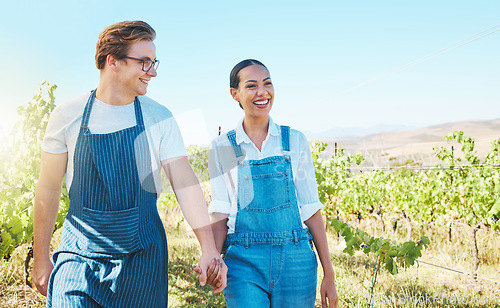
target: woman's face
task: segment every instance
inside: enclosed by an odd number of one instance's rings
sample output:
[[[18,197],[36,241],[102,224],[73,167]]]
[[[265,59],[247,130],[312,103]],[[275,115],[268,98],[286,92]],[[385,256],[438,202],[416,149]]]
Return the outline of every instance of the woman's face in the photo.
[[[271,80],[269,72],[263,66],[255,64],[244,68],[238,72],[240,81],[237,89],[231,88],[230,91],[234,99],[240,103],[245,112],[246,117],[259,117],[268,116],[272,106],[274,97],[274,91],[273,84]]]

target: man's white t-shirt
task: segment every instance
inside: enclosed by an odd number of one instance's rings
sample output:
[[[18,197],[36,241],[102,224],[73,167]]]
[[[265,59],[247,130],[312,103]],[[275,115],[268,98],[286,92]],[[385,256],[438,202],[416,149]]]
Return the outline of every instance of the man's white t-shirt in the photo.
[[[161,189],[161,161],[171,158],[187,155],[180,130],[171,112],[164,106],[146,96],[139,96],[145,127],[150,149],[153,175],[155,180],[156,191],[159,193]],[[66,172],[66,183],[69,192],[73,177],[73,161],[75,148],[85,107],[91,93],[90,91],[81,96],[57,106],[51,115],[42,145],[42,150],[49,153],[58,154],[68,152],[68,160]],[[91,112],[88,127],[92,134],[105,134],[110,133],[137,125],[135,113],[134,103],[119,106],[109,105],[95,98]]]

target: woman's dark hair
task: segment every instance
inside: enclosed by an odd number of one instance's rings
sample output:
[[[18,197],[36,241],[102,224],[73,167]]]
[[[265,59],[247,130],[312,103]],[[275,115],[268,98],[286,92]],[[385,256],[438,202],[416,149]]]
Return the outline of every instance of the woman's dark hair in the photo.
[[[257,60],[253,59],[247,59],[242,61],[235,65],[230,74],[230,88],[232,88],[237,89],[240,81],[239,72],[244,68],[253,65],[259,65],[263,67],[267,70],[268,70],[266,66],[264,64]]]

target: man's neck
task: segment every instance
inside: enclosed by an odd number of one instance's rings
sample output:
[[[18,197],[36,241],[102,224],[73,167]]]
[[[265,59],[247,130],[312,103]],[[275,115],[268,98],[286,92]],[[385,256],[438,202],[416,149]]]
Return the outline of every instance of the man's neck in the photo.
[[[124,89],[115,83],[107,82],[102,77],[96,91],[96,98],[100,101],[110,105],[125,105],[129,104],[133,102],[135,97],[131,95]]]

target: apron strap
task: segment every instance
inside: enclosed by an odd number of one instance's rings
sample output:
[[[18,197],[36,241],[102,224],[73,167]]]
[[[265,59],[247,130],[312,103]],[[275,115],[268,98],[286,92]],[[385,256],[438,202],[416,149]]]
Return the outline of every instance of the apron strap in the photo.
[[[135,97],[134,103],[136,120],[137,125],[141,127],[142,128],[144,128],[144,124],[142,112],[141,106],[138,97]]]
[[[88,126],[90,115],[95,96],[96,89],[91,91],[91,95],[89,97],[86,105],[84,111],[82,118],[81,125],[81,129],[86,129]]]
[[[232,146],[236,156],[238,158],[244,155],[243,154],[241,147],[237,144],[236,139],[236,134],[235,130],[232,130],[226,134]]]
[[[93,105],[95,97],[95,94],[97,89],[91,91],[91,95],[89,97],[83,113],[81,124],[81,129],[87,129],[90,117],[90,115]],[[144,123],[143,118],[142,111],[138,97],[135,97],[134,102],[135,116],[137,125],[141,127],[142,128],[144,128]]]

